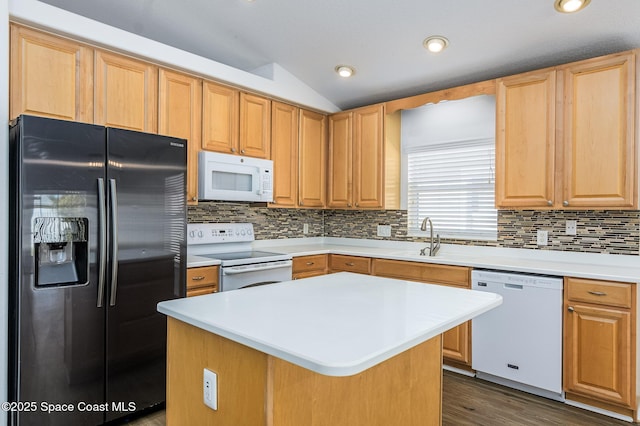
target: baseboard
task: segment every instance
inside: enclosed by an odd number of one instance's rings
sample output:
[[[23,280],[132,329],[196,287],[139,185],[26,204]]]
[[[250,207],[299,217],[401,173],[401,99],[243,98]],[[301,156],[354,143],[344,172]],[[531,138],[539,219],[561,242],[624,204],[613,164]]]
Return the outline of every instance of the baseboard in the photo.
[[[583,403],[567,399],[564,401],[568,405],[583,409],[610,417],[627,422],[634,423],[634,419],[632,417],[608,410],[597,407]]]

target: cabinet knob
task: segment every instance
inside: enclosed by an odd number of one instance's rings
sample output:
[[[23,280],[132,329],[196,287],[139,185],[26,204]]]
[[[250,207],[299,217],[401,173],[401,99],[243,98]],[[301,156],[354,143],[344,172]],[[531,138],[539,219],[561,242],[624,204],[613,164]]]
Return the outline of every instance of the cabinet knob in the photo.
[[[236,152],[236,149],[234,148],[229,149],[232,151],[230,152]]]
[[[242,148],[241,153],[243,153],[244,155],[245,151],[244,148],[243,150]]]
[[[299,205],[303,206],[304,204],[302,200],[301,202],[300,200]]]
[[[349,204],[348,202],[347,207],[351,207],[352,206],[350,202]]]
[[[198,200],[197,197],[193,196],[195,197],[192,197],[192,201],[197,201]]]
[[[306,262],[306,265],[310,266],[315,264],[313,263],[315,262]]]
[[[571,306],[570,306],[567,308],[569,312],[572,312],[570,313],[574,312],[574,308]]]
[[[273,204],[277,204],[277,200],[273,200],[272,203]]]
[[[548,206],[552,206],[553,205],[553,201],[552,200],[548,200],[547,203]]]
[[[564,201],[563,202],[563,206],[569,206],[569,202],[566,200]]]
[[[359,207],[359,203],[356,203],[355,206],[358,207]]]

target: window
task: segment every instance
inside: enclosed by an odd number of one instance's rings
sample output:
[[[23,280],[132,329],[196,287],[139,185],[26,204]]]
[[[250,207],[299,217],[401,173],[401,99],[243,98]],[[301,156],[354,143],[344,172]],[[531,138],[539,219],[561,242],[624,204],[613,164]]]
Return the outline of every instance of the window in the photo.
[[[430,217],[434,226],[434,234],[439,233],[441,237],[464,239],[474,239],[495,240],[497,236],[497,212],[495,208],[494,173],[495,144],[493,139],[481,139],[467,141],[428,145],[414,148],[407,153],[407,187],[408,233],[413,236],[426,234],[419,229],[424,217]]]

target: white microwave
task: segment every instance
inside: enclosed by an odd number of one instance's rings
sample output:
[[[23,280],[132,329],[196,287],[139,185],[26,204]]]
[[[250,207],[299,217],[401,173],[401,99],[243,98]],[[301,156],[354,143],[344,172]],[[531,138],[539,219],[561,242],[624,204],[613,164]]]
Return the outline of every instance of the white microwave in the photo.
[[[201,151],[199,155],[198,174],[198,200],[255,201],[253,202],[273,202],[273,161],[269,160],[213,152]]]

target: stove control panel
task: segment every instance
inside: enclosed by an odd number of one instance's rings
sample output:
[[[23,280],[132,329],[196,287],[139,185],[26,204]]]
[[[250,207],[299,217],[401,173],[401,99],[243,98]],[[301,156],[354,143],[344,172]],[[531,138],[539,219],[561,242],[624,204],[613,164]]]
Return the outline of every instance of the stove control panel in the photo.
[[[253,224],[249,223],[194,223],[187,225],[187,245],[208,244],[228,242],[241,242],[254,241],[254,237]]]

